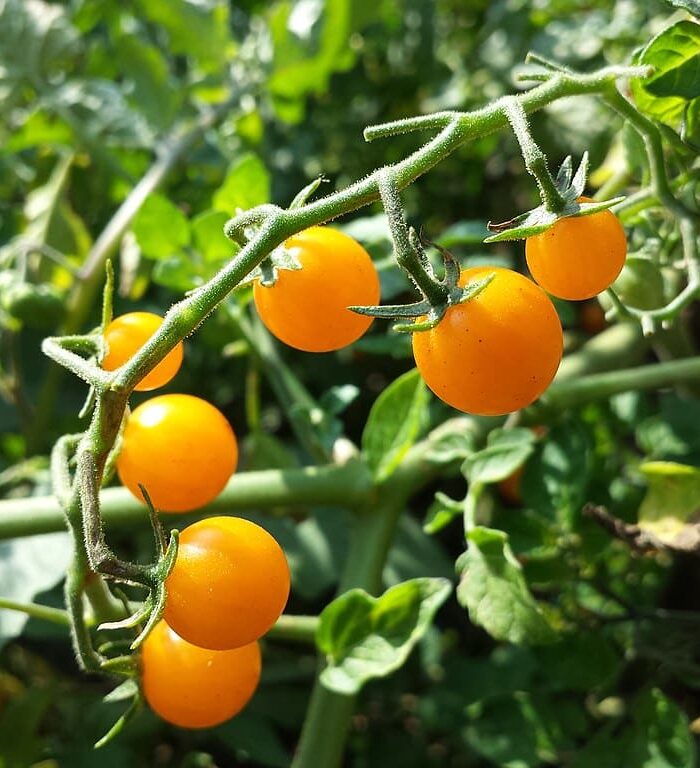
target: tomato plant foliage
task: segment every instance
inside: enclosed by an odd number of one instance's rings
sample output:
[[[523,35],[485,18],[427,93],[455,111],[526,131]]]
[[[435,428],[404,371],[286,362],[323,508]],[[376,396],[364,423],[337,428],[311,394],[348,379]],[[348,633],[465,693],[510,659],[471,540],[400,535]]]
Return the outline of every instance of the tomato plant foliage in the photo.
[[[352,768],[438,766],[693,768],[700,712],[700,559],[700,269],[697,188],[700,138],[700,9],[696,0],[511,2],[299,0],[150,0],[143,2],[0,0],[0,728],[0,768],[53,765]],[[110,341],[110,320],[131,315],[154,321],[138,337]],[[582,297],[606,311],[607,324],[579,328]],[[320,240],[313,278],[294,246],[312,234]],[[360,254],[372,280],[341,264],[341,248]],[[284,307],[273,298],[292,276],[303,281]],[[158,431],[158,403],[176,403],[170,428]],[[177,361],[163,377],[145,378],[175,348]],[[175,614],[182,633],[202,645],[181,642],[164,623]],[[216,525],[240,532],[217,542]],[[353,331],[333,338],[338,317]],[[535,302],[548,320],[537,331]]]

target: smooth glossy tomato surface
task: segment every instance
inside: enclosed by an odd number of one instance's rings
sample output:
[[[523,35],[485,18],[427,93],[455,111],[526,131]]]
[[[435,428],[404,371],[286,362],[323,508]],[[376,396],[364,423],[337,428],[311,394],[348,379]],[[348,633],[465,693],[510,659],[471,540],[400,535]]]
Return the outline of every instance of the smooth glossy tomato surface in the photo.
[[[165,621],[159,621],[143,644],[141,652],[141,682],[144,695],[150,706],[162,719],[184,728],[203,728],[212,727],[228,720],[243,709],[257,688],[261,671],[261,656],[257,642],[236,649],[221,651],[207,650],[188,643],[169,627]]]
[[[595,296],[608,288],[621,272],[625,262],[627,247],[624,229],[615,215],[608,210],[581,217],[567,217],[559,220],[547,231],[526,239],[526,258],[529,269],[535,281],[548,292],[557,297],[570,300],[584,300]],[[590,202],[589,198],[579,198],[583,202]]]
[[[213,500],[224,487],[236,468],[238,453],[236,438],[227,420],[219,410],[209,403],[197,397],[181,394],[171,394],[153,398],[140,405],[128,417],[117,462],[117,471],[122,482],[138,499],[143,500],[139,485],[145,486],[157,510],[165,512],[178,512],[196,509]]]
[[[288,239],[284,246],[294,253],[302,267],[298,270],[279,269],[276,283],[268,288],[256,281],[254,285],[254,301],[261,320],[272,334],[290,346],[307,352],[327,352],[345,347],[363,335],[370,326],[372,319],[352,312],[347,307],[354,305],[377,305],[380,297],[379,278],[369,254],[351,237],[329,227],[312,227]]]
[[[117,317],[106,327],[104,336],[107,347],[106,355],[101,366],[108,371],[116,370],[128,361],[146,343],[162,324],[162,318],[150,312],[132,312]],[[177,374],[183,359],[183,344],[180,342],[167,354],[164,359],[135,386],[136,391],[149,391],[165,385]]]
[[[412,334],[413,352],[418,369],[431,390],[445,402],[464,412],[483,415],[500,415],[518,410],[530,404],[544,392],[556,373],[562,356],[563,342],[561,325],[554,306],[542,289],[522,275],[508,269],[485,266],[463,270],[458,284],[463,285],[493,273],[495,277],[478,295],[462,304],[449,308],[440,323],[433,329]]]
[[[167,596],[164,618],[182,637],[201,647],[223,649],[238,647],[252,642],[270,629],[284,609],[290,590],[290,573],[285,555],[278,543],[266,530],[248,520],[232,517],[215,517],[199,521],[181,531],[176,562],[166,582]]]

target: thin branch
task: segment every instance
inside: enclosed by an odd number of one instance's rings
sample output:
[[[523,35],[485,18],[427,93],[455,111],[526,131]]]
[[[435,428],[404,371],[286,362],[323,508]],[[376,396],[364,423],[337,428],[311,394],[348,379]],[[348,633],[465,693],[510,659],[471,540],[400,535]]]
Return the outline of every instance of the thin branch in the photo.
[[[636,524],[630,524],[610,514],[604,507],[588,503],[583,510],[583,514],[591,518],[613,536],[624,542],[632,549],[641,553],[656,551],[665,551],[677,554],[691,555],[700,557],[700,524],[686,524],[681,532],[675,536],[672,541],[663,541],[653,534]]]

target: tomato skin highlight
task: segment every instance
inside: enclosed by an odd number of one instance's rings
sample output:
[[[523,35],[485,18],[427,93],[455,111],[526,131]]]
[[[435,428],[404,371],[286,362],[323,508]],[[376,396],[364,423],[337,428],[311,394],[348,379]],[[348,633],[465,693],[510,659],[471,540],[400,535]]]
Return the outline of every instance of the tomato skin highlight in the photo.
[[[460,286],[494,273],[494,279],[476,296],[464,303],[449,308],[440,323],[432,329],[412,334],[413,352],[417,367],[428,386],[440,399],[459,410],[476,415],[502,415],[524,408],[538,398],[552,381],[562,357],[563,339],[561,324],[553,304],[541,288],[525,277],[511,270],[498,267],[481,266],[462,270],[459,281]]]
[[[278,269],[275,285],[265,287],[256,280],[253,288],[255,305],[260,318],[269,331],[287,345],[306,352],[329,352],[345,347],[360,338],[370,326],[372,318],[353,313],[347,307],[355,305],[377,305],[380,299],[380,286],[377,272],[367,251],[351,237],[329,227],[312,227],[289,238],[284,246],[293,252],[302,266],[300,270]]]
[[[162,619],[153,629],[142,645],[140,661],[141,685],[148,704],[163,719],[182,728],[209,728],[224,722],[240,712],[253,696],[259,682],[261,671],[261,657],[258,642],[234,649],[221,651],[203,649],[189,643],[177,635]]]
[[[184,639],[201,647],[219,650],[243,646],[259,638],[270,629],[284,609],[290,592],[290,572],[285,555],[278,543],[265,529],[245,519],[225,516],[202,519],[181,531],[176,562],[166,581],[167,594],[164,618]]]
[[[160,316],[147,312],[131,312],[115,318],[105,328],[104,338],[107,346],[107,352],[102,363],[103,370],[113,371],[119,368],[135,355],[156,332],[162,324],[163,320]],[[149,391],[165,385],[177,374],[183,359],[183,345],[180,341],[135,387],[135,391]]]
[[[140,405],[128,417],[116,466],[120,480],[138,500],[143,500],[139,483],[146,488],[156,508],[163,512],[179,512],[197,509],[212,501],[224,487],[236,468],[238,456],[237,440],[230,425],[222,413],[210,403],[194,396],[182,394],[169,394],[153,398]]]
[[[526,260],[533,279],[551,295],[568,300],[583,300],[591,298],[606,290],[617,278],[625,264],[627,245],[624,229],[615,215],[609,209],[583,217],[566,217],[559,220],[546,231],[526,239]],[[579,202],[590,202],[589,198],[579,198]]]

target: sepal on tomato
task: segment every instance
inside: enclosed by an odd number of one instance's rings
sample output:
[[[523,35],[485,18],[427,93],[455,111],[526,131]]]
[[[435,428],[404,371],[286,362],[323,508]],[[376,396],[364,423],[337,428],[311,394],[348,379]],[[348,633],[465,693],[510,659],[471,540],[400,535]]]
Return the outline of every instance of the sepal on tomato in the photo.
[[[128,707],[104,736],[95,743],[94,748],[98,749],[106,745],[112,741],[122,732],[124,728],[140,710],[143,705],[143,697],[138,687],[133,680],[129,679],[114,689],[104,697],[103,701],[108,702],[113,701],[117,701],[130,698],[131,700]]]
[[[415,230],[410,229],[410,240],[427,275],[442,289],[441,294],[443,298],[437,302],[432,302],[426,297],[415,303],[403,305],[365,306],[351,306],[347,308],[358,314],[383,319],[402,320],[411,319],[411,322],[398,322],[392,328],[398,332],[418,332],[430,330],[440,322],[448,308],[468,301],[480,293],[493,279],[493,274],[462,287],[458,283],[461,270],[459,263],[447,249],[416,234]],[[420,242],[434,246],[442,256],[445,276],[440,281],[435,275]],[[420,290],[416,281],[411,278],[414,285]]]
[[[586,216],[605,210],[622,201],[625,197],[617,197],[605,201],[579,202],[585,187],[588,164],[588,153],[584,152],[583,157],[574,176],[571,156],[567,156],[559,168],[554,183],[566,202],[560,211],[550,211],[544,203],[507,221],[499,223],[488,222],[488,229],[495,233],[483,241],[487,243],[524,239],[544,232],[561,218]]]
[[[292,250],[287,248],[282,244],[276,248],[257,266],[241,281],[237,285],[235,289],[236,291],[249,286],[256,281],[260,281],[260,283],[266,287],[271,287],[276,283],[280,269],[293,270],[300,270],[302,266]]]

